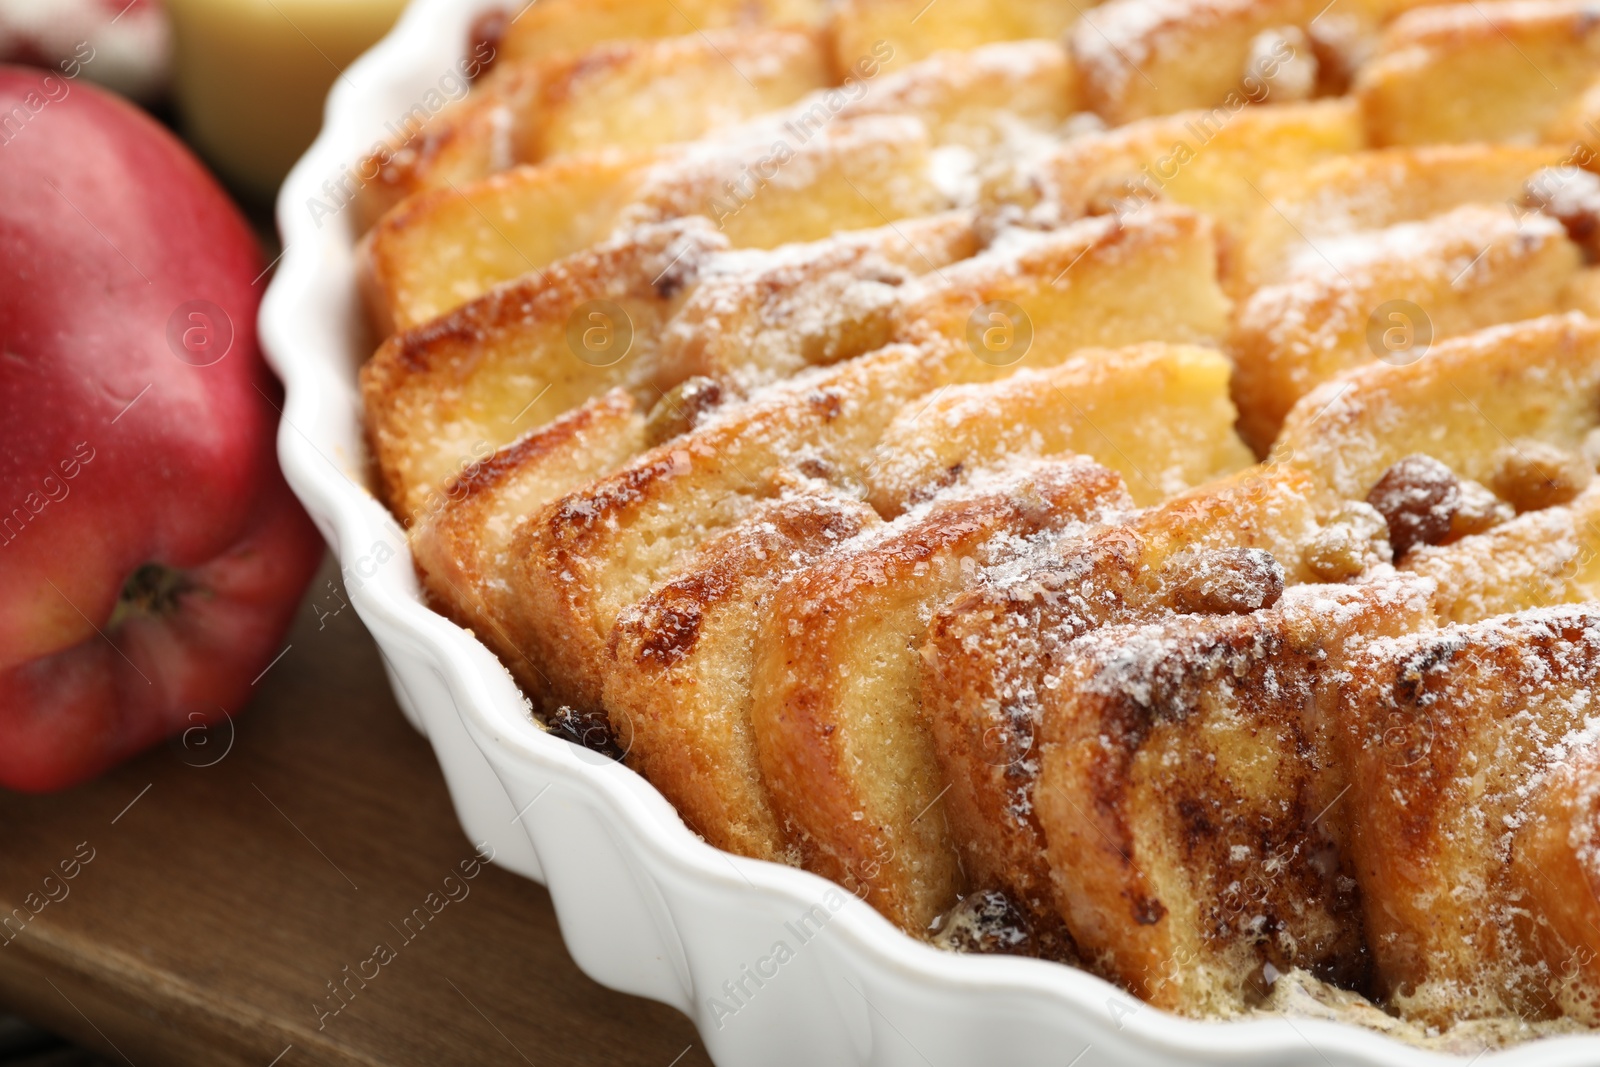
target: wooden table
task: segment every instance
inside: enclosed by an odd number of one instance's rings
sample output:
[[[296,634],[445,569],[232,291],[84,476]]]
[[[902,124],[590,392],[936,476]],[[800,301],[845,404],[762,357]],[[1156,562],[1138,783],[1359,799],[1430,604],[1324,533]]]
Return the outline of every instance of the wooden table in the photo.
[[[474,854],[455,817],[432,752],[404,721],[389,692],[373,643],[349,608],[319,625],[311,604],[338,605],[327,584],[338,572],[325,564],[289,638],[290,650],[260,680],[260,696],[236,725],[230,748],[227,726],[162,748],[86,787],[42,799],[0,793],[0,912],[48,901],[20,931],[0,932],[0,1005],[105,1054],[115,1063],[302,1067],[313,1064],[453,1065],[594,1064],[681,1067],[709,1063],[688,1020],[665,1006],[607,991],[580,974],[562,946],[548,895],[540,886],[487,866],[407,942],[396,928]],[[348,1007],[319,1021],[317,1006],[334,1007],[328,982],[343,982],[381,942],[398,947],[395,959],[364,987],[352,980]]]

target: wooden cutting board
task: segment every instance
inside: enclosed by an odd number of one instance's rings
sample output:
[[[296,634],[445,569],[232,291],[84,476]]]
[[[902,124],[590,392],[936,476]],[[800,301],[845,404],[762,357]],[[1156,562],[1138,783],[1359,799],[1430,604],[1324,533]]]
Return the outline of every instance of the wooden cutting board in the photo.
[[[342,596],[335,567],[325,564],[288,640],[288,651],[260,678],[258,698],[235,725],[191,734],[85,787],[46,798],[0,793],[0,913],[29,915],[0,929],[0,1005],[129,1065],[501,1065],[594,1064],[687,1067],[709,1063],[688,1020],[665,1006],[608,991],[581,975],[563,948],[548,895],[541,887],[493,867],[476,867],[430,749],[403,719],[390,694],[373,644]],[[381,943],[394,957],[380,967],[368,963]]]

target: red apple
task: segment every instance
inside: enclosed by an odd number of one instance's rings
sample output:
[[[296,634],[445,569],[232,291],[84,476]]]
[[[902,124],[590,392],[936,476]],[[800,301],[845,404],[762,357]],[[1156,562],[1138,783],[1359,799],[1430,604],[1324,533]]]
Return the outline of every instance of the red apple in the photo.
[[[235,207],[185,148],[141,111],[107,93],[57,74],[0,66],[0,786],[41,791],[80,781],[173,733],[237,712],[253,693],[253,681],[281,652],[283,635],[322,552],[321,540],[283,481],[274,453],[280,390],[259,355],[255,328],[262,264],[256,241]]]

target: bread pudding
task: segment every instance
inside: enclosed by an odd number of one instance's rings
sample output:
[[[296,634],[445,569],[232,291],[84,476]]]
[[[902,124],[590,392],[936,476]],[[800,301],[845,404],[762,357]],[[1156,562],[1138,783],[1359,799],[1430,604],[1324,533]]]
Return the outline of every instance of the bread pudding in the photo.
[[[950,949],[1027,955],[1091,971],[1159,1008],[1208,1020],[1274,1012],[1342,1017],[1421,1043],[1503,1042],[1600,1026],[1600,708],[1592,707],[1600,645],[1600,7],[1572,0],[1426,5],[1406,0],[939,0],[544,0],[503,21],[496,60],[467,97],[361,166],[362,281],[377,348],[360,375],[374,469],[433,605],[496,652],[546,730],[634,767],[711,846],[830,877],[911,935]]]

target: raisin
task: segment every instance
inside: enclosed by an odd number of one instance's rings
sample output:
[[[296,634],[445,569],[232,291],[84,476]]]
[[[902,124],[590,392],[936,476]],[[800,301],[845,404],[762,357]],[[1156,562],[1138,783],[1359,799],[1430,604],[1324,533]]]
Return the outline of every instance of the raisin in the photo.
[[[477,61],[471,77],[475,81],[489,71],[495,62],[501,41],[512,19],[508,11],[500,7],[493,7],[479,14],[471,23],[468,36],[468,52]]]
[[[653,286],[656,293],[662,300],[670,300],[697,281],[706,259],[706,248],[703,240],[691,232],[668,248],[662,257],[668,261],[654,278]]]
[[[1519,513],[1568,503],[1586,488],[1594,472],[1584,458],[1540,441],[1524,440],[1506,449],[1491,482],[1494,492],[1512,504]]]
[[[1305,28],[1311,54],[1315,59],[1317,77],[1313,97],[1342,96],[1348,93],[1355,74],[1367,57],[1372,44],[1352,22],[1329,19],[1322,21],[1315,21]]]
[[[1210,615],[1243,614],[1273,606],[1284,593],[1284,570],[1269,552],[1255,548],[1181,552],[1164,566],[1164,575],[1173,585],[1173,600],[1178,611]]]
[[[1482,485],[1458,478],[1446,465],[1426,455],[1411,455],[1391,466],[1368,493],[1367,500],[1386,520],[1394,556],[1398,559],[1415,546],[1442,544],[1492,528],[1509,517],[1510,510]]]
[[[716,380],[703,376],[696,376],[685,380],[663,395],[652,409],[647,419],[645,429],[647,442],[653,447],[693,429],[707,412],[719,404],[723,398],[723,388]]]
[[[1327,582],[1342,582],[1357,577],[1374,564],[1391,562],[1392,558],[1384,516],[1367,503],[1350,503],[1333,516],[1311,540],[1304,554],[1304,563],[1320,579]]]
[[[1261,31],[1250,43],[1241,85],[1244,96],[1252,103],[1304,101],[1313,95],[1319,83],[1319,59],[1312,42],[1300,27],[1290,25]]]
[[[1593,263],[1600,257],[1600,178],[1578,167],[1565,166],[1542,169],[1525,184],[1522,205],[1559,220],[1572,241],[1582,249],[1588,262]]]
[[[996,888],[971,893],[945,914],[936,919],[930,931],[934,944],[946,950],[969,953],[1021,955],[1036,955],[1032,925],[1027,915],[1007,893]]]
[[[563,704],[550,714],[546,725],[551,733],[572,743],[615,760],[623,759],[623,752],[604,713],[578,710]]]

